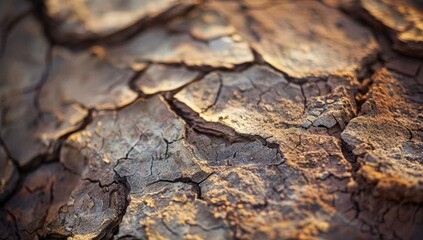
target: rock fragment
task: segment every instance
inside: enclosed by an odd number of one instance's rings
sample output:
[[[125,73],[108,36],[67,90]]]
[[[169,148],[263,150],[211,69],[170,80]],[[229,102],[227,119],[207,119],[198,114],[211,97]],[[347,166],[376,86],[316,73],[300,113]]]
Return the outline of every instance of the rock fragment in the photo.
[[[325,6],[317,1],[282,1],[260,7],[250,7],[242,8],[238,3],[232,2],[217,1],[212,3],[212,7],[222,13],[247,41],[261,56],[269,64],[295,78],[314,77],[325,77],[333,74],[346,73],[353,74],[365,63],[374,58],[378,48],[375,40],[369,30],[348,18],[337,10]]]

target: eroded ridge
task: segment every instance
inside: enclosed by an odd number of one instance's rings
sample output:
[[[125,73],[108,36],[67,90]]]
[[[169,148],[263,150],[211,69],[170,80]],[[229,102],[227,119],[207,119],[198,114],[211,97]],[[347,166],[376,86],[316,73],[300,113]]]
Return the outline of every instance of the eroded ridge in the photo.
[[[356,239],[419,239],[423,237],[423,136],[422,132],[423,61],[408,55],[419,56],[420,10],[412,0],[402,2],[383,0],[361,1],[322,0],[192,1],[167,0],[153,1],[66,1],[47,0],[34,3],[4,0],[0,13],[0,47],[0,239]]]

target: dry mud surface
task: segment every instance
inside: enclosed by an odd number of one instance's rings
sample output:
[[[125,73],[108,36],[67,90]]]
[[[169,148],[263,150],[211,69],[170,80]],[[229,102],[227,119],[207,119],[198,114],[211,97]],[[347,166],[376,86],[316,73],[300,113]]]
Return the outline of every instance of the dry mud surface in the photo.
[[[423,2],[419,0],[211,0],[33,0],[0,0],[0,239],[346,239],[423,239]]]

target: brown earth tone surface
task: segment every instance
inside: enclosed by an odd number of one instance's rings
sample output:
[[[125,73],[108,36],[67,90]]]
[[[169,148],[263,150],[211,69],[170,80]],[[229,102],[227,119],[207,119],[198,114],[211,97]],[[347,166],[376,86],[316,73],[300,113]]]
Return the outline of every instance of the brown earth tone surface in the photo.
[[[418,0],[140,0],[0,0],[0,239],[379,239],[423,239],[423,2]]]

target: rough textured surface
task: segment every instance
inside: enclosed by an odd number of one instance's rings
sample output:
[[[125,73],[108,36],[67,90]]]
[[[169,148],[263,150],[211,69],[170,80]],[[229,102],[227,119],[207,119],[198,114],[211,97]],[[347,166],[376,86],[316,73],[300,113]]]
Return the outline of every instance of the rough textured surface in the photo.
[[[364,63],[372,58],[377,48],[376,42],[370,32],[364,27],[352,21],[338,11],[331,9],[316,1],[283,1],[258,7],[244,9],[235,2],[219,1],[214,2],[213,6],[220,10],[229,18],[230,22],[234,25],[266,62],[293,77],[298,78],[312,76],[319,77],[339,73],[354,73]]]
[[[49,45],[44,35],[43,34],[41,26],[32,15],[29,15],[20,20],[12,30],[8,34],[5,44],[6,45],[3,53],[0,58],[0,82],[1,86],[0,95],[3,98],[5,94],[16,94],[16,92],[32,88],[41,80],[47,59]],[[23,68],[29,71],[22,71]]]
[[[116,114],[111,113],[100,116],[85,130],[70,137],[62,150],[66,152],[70,148],[81,153],[88,161],[88,167],[82,178],[87,178],[102,185],[111,185],[116,177],[124,178],[130,190],[129,196],[130,201],[120,227],[119,235],[123,236],[132,233],[136,236],[146,236],[144,230],[138,227],[139,222],[144,220],[142,207],[137,204],[146,196],[149,191],[158,191],[151,186],[162,181],[167,182],[177,181],[179,179],[198,178],[198,182],[207,176],[195,162],[193,157],[188,149],[182,142],[184,131],[183,123],[170,111],[159,97],[155,97],[147,101],[139,101],[135,103]],[[63,161],[73,161],[68,156],[64,155]]]
[[[200,81],[192,84],[175,95],[176,99],[185,103],[207,121],[221,123],[233,128],[236,132],[250,136],[258,136],[267,145],[277,149],[270,153],[254,154],[260,147],[251,148],[247,145],[241,148],[239,154],[235,151],[229,154],[222,150],[215,150],[218,157],[227,156],[222,160],[214,160],[229,166],[236,166],[243,162],[249,165],[264,165],[269,167],[228,168],[223,174],[219,171],[215,176],[204,182],[203,195],[213,203],[227,205],[235,211],[232,221],[240,230],[234,235],[243,238],[263,235],[267,238],[305,238],[314,236],[320,231],[329,231],[333,228],[342,226],[348,228],[337,214],[335,202],[340,197],[337,191],[345,191],[347,181],[351,179],[351,167],[342,154],[339,140],[330,136],[333,126],[345,126],[341,120],[339,125],[333,116],[353,111],[354,104],[347,104],[333,109],[332,113],[323,109],[316,114],[316,126],[308,131],[303,129],[304,121],[312,105],[320,99],[331,102],[335,107],[337,100],[349,102],[347,93],[341,97],[322,91],[313,98],[310,91],[307,105],[301,86],[291,84],[280,75],[266,67],[252,67],[240,73],[212,73]],[[313,199],[315,211],[319,211],[319,215],[310,215],[306,206],[309,199]],[[275,223],[262,229],[255,228],[268,221]],[[198,146],[199,151],[204,151],[206,140],[196,141],[203,145]],[[242,148],[257,149],[253,152],[241,150]],[[255,205],[263,205],[264,209],[254,209]],[[183,112],[186,107],[177,103]],[[239,210],[232,204],[241,205]],[[242,160],[246,154],[249,161]],[[237,203],[237,199],[243,199],[241,203]],[[267,155],[276,156],[273,160]],[[333,213],[336,219],[331,220]],[[347,206],[353,204],[344,202]],[[290,228],[283,228],[284,224]]]
[[[193,83],[176,94],[175,98],[189,106],[207,121],[220,122],[227,124],[240,133],[260,135],[265,138],[275,136],[274,129],[285,129],[291,127],[310,126],[331,128],[338,124],[342,129],[354,115],[356,109],[354,99],[354,80],[341,77],[330,77],[322,80],[310,81],[301,85],[289,82],[280,74],[267,67],[254,66],[240,73],[234,73],[214,72],[208,75],[201,81]]]
[[[33,238],[38,235],[43,237],[64,236],[72,236],[76,239],[92,238],[98,236],[106,236],[105,232],[111,228],[113,222],[123,210],[125,205],[125,193],[122,187],[117,184],[111,184],[107,187],[103,187],[94,182],[86,180],[81,180],[77,173],[72,172],[59,163],[55,163],[42,166],[27,176],[18,190],[4,207],[13,220],[19,223],[14,231],[18,235],[22,238],[28,239]],[[11,221],[10,216],[6,221]]]
[[[1,45],[0,63],[0,239],[423,239],[423,60],[408,55],[419,56],[421,13],[412,1],[270,0],[214,1],[95,1],[91,0],[15,2],[1,1],[0,20]],[[398,23],[404,24],[405,28],[397,28]]]
[[[197,3],[195,0],[159,0],[155,1],[143,0],[115,1],[117,0],[82,0],[72,0],[64,2],[59,0],[44,0],[48,15],[55,24],[59,25],[57,33],[57,37],[65,41],[69,41],[93,39],[107,36],[126,29],[140,22],[144,24],[157,18],[162,17],[169,17],[182,13]]]
[[[114,49],[107,53],[110,57],[112,62],[120,63],[123,62],[130,66],[141,62],[172,63],[182,63],[190,66],[223,67],[229,68],[242,63],[253,61],[253,56],[248,46],[245,42],[241,42],[229,36],[222,37],[205,42],[192,39],[190,35],[177,33],[171,34],[163,29],[154,28],[148,30],[134,39],[128,44]]]
[[[138,89],[143,93],[148,95],[174,90],[186,85],[192,81],[198,76],[198,72],[192,71],[185,68],[175,67],[163,65],[153,65],[147,69],[140,77],[135,80],[135,84]]]
[[[128,85],[134,73],[130,70],[117,69],[104,60],[90,52],[76,53],[60,48],[55,48],[52,52],[52,58],[51,67],[46,82],[39,92],[38,102],[39,108],[43,115],[43,118],[53,123],[51,126],[43,125],[47,128],[43,130],[42,138],[50,141],[78,128],[87,116],[89,109],[103,110],[108,109],[115,109],[126,105],[136,100],[137,94],[131,90]]]
[[[21,166],[26,166],[36,157],[52,150],[52,143],[62,136],[76,130],[84,123],[84,119],[87,118],[89,109],[115,109],[133,102],[138,95],[130,89],[128,83],[134,73],[130,70],[117,69],[104,60],[90,52],[76,53],[58,47],[51,50],[48,60],[42,59],[32,61],[22,60],[26,57],[22,52],[20,58],[16,60],[3,57],[9,61],[4,63],[5,74],[10,73],[4,77],[6,81],[10,79],[11,83],[5,82],[5,87],[14,87],[4,94],[5,122],[2,131],[2,136],[12,155]],[[30,50],[36,57],[40,55],[45,58],[43,48],[33,45],[34,51]],[[34,69],[33,73],[19,70],[16,76],[13,71],[22,64],[26,67]],[[25,89],[18,85],[26,82],[28,86],[35,83],[44,85],[37,88],[29,86]],[[36,30],[28,27],[23,29],[23,33],[29,35]],[[21,51],[22,46],[11,46],[10,50],[17,48],[17,51]],[[23,23],[32,23],[31,18],[25,18]],[[22,144],[27,145],[22,150]],[[20,57],[16,54],[12,55]]]
[[[353,149],[353,153],[359,157],[360,168],[357,173],[364,181],[364,186],[373,186],[373,193],[377,196],[398,201],[423,203],[423,186],[421,180],[423,176],[423,145],[421,141],[422,137],[423,117],[423,87],[413,79],[382,69],[373,76],[373,83],[368,99],[362,107],[360,115],[349,123],[348,128],[342,134],[343,140]]]
[[[58,214],[58,206],[55,205],[57,201],[60,205],[60,196],[57,194],[68,194],[67,186],[72,187],[71,183],[74,179],[74,175],[65,171],[58,163],[53,163],[55,164],[46,165],[39,168],[24,178],[24,180],[22,184],[4,207],[13,218],[13,220],[21,223],[14,229],[15,233],[24,238],[30,238],[31,236],[35,236],[44,223],[44,219],[53,217]],[[50,209],[54,211],[49,212]]]
[[[242,40],[240,36],[229,31],[223,31],[213,39],[201,32],[198,32],[198,24],[184,27],[181,27],[188,24],[189,18],[184,20],[175,19],[174,22],[169,23],[173,28],[168,29],[161,27],[153,27],[130,39],[126,44],[106,49],[106,54],[110,60],[116,64],[130,67],[136,64],[147,62],[162,63],[181,63],[189,66],[198,67],[230,68],[237,65],[254,61],[253,54],[247,43]],[[208,20],[211,17],[206,17],[206,21],[210,21],[210,28],[216,28],[220,29],[227,26],[227,23],[212,19]],[[202,35],[202,39],[193,38],[192,31],[198,35]],[[177,25],[182,25],[178,29]],[[194,11],[202,11],[200,9]]]
[[[369,20],[381,25],[389,31],[394,42],[393,47],[398,50],[406,54],[419,57],[423,57],[423,6],[421,1],[417,0],[405,0],[400,2],[392,0],[362,0],[361,5],[364,10],[369,16]]]
[[[227,23],[225,19],[218,12],[205,8],[207,9],[200,9],[191,13],[185,18],[181,18],[177,19],[170,24],[170,29],[174,31],[182,31],[189,32],[192,37],[199,40],[207,41],[228,35],[236,34],[235,28]]]
[[[47,150],[48,146],[45,145],[34,132],[38,115],[35,101],[36,97],[35,87],[43,81],[48,63],[49,47],[48,43],[42,32],[41,26],[33,15],[27,15],[18,22],[14,28],[10,31],[6,44],[5,51],[0,60],[0,85],[1,83],[0,96],[1,104],[0,108],[2,113],[1,136],[13,159],[17,160],[18,164],[22,166],[27,165],[33,158]]]

